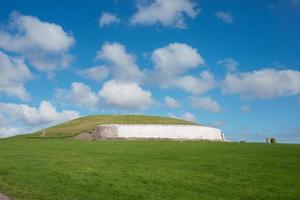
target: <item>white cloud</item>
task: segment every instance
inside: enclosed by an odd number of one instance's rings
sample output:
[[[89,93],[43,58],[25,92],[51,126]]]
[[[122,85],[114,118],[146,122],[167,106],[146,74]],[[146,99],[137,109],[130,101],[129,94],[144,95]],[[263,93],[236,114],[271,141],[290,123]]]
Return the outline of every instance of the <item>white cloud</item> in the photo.
[[[221,111],[221,107],[220,106],[216,101],[209,97],[190,97],[190,99],[191,107],[193,108],[206,110],[212,112],[219,112]]]
[[[216,127],[220,127],[225,125],[225,122],[223,121],[216,121],[212,123],[211,126]]]
[[[180,116],[176,116],[175,114],[171,113],[167,114],[171,117],[174,118],[182,119],[188,121],[197,123],[197,117],[191,113],[190,112],[186,112],[184,113]]]
[[[68,51],[74,42],[74,38],[70,34],[66,33],[60,25],[53,23],[46,22],[42,21],[36,17],[30,16],[22,15],[14,11],[11,16],[11,22],[5,27],[0,30],[0,48],[10,52],[19,53],[30,61],[30,63],[42,71],[49,71],[65,67],[69,65],[71,58],[71,56]]]
[[[115,14],[103,12],[101,15],[100,19],[99,20],[99,26],[101,27],[109,25],[116,23],[118,23],[120,20]]]
[[[251,107],[247,105],[243,105],[242,107],[241,105],[241,111],[244,112],[250,112],[251,111]]]
[[[230,94],[238,94],[244,98],[251,99],[264,99],[277,97],[284,96],[296,95],[300,93],[300,72],[293,70],[287,70],[265,69],[264,69],[251,72],[234,74],[228,74],[223,82],[222,87],[223,93]]]
[[[101,59],[107,62],[110,64],[111,72],[113,75],[115,79],[122,80],[138,80],[142,78],[142,73],[139,69],[138,65],[134,62],[136,61],[134,55],[127,53],[126,50],[125,46],[122,45],[118,43],[110,43],[106,42],[102,47],[101,50],[97,52],[96,59],[97,60]]]
[[[13,34],[5,31],[1,32],[1,37],[0,46],[5,49],[11,51],[16,52],[20,52],[29,51],[33,49],[37,49],[42,50],[48,52],[59,52],[67,49],[72,45],[74,41],[73,37],[66,33],[61,26],[53,23],[44,22],[40,20],[36,17],[23,15],[16,13],[12,13],[12,20],[10,25],[17,31]]]
[[[97,94],[90,89],[90,87],[82,83],[78,82],[74,82],[71,84],[71,88],[70,90],[58,89],[56,92],[56,97],[61,100],[83,106],[87,107],[92,108],[96,107],[98,105],[99,101]]]
[[[205,63],[203,59],[196,49],[186,44],[180,43],[172,43],[164,47],[154,50],[151,57],[154,64],[154,70],[149,73],[148,79],[163,88],[176,87],[193,94],[200,94],[205,92],[215,87],[216,83],[213,75],[209,71],[205,71],[201,72],[199,76],[185,75],[189,70],[194,69]]]
[[[199,11],[195,2],[191,0],[155,0],[151,2],[147,2],[147,4],[142,4],[138,1],[138,10],[131,19],[131,24],[136,24],[149,25],[160,24],[164,26],[170,26],[180,28],[186,28],[185,19],[187,17],[195,18]]]
[[[167,96],[164,98],[164,102],[167,107],[172,108],[179,108],[181,106],[179,102],[175,99],[169,96]]]
[[[102,66],[97,66],[82,70],[79,71],[78,74],[83,77],[86,78],[88,78],[97,81],[101,81],[105,79],[109,76],[109,70],[106,66],[100,65]]]
[[[197,50],[186,44],[180,43],[172,43],[164,47],[154,50],[151,57],[154,64],[155,68],[151,75],[149,76],[152,81],[158,84],[163,88],[174,87],[178,87],[190,93],[199,94],[209,89],[211,89],[214,84],[214,79],[213,75],[208,72],[204,72],[200,74],[200,77],[196,77],[189,75],[184,76],[185,73],[192,69],[196,68],[200,65],[204,64],[204,60],[198,52]]]
[[[180,118],[185,120],[193,122],[197,122],[197,120],[196,115],[195,117],[192,113],[188,112],[185,112]]]
[[[199,65],[204,64],[204,60],[203,59],[196,49],[186,44],[182,43],[170,43],[170,44],[164,47],[154,50],[152,54],[152,59],[155,65],[156,70],[164,76],[166,76],[172,78],[176,76],[180,75],[191,69],[197,68]]]
[[[102,88],[99,92],[99,96],[104,100],[106,104],[116,107],[126,109],[143,109],[147,108],[154,103],[151,92],[149,91],[143,90],[137,83],[133,82],[124,82],[116,80],[112,80],[105,83],[104,84]]]
[[[216,63],[226,68],[228,70],[226,71],[232,72],[237,70],[237,66],[240,64],[232,58],[226,58],[222,60],[220,60]]]
[[[0,114],[0,125],[1,127],[8,124],[5,118]]]
[[[110,108],[133,109],[145,109],[155,103],[155,102],[150,91],[143,90],[136,82],[129,82],[117,80],[113,79],[104,83],[102,87],[97,94],[88,86],[82,83],[78,82],[73,82],[70,90],[60,89],[56,90],[56,97],[60,100],[62,100],[68,103],[76,104],[82,106],[90,108],[95,108],[101,105],[107,105],[112,107]]]
[[[0,80],[0,92],[10,96],[14,96],[19,98],[23,100],[27,100],[29,99],[29,95],[24,86],[24,83],[29,80],[33,79],[33,77],[30,71],[26,65],[24,63],[22,59],[10,58],[7,55],[0,51],[0,73],[1,71]]]
[[[50,54],[46,52],[31,52],[27,53],[23,53],[27,55],[24,56],[27,57],[30,63],[38,70],[50,73],[55,70],[62,69],[64,69],[68,67],[72,61],[73,60],[73,56],[68,53],[52,54]]]
[[[216,86],[216,82],[213,75],[208,71],[204,71],[202,72],[201,72],[199,77],[195,77],[190,75],[184,76],[178,78],[173,81],[176,86],[186,91],[187,92],[194,94],[201,94],[209,90],[214,88]]]
[[[50,102],[46,101],[42,101],[39,106],[38,108],[32,107],[26,104],[3,103],[0,103],[0,112],[5,116],[7,116],[12,119],[19,120],[23,122],[28,125],[38,125],[50,123],[54,123],[61,122],[73,119],[79,117],[79,113],[75,111],[72,111],[64,110],[61,112],[57,112],[56,109]]]
[[[234,20],[230,12],[220,11],[219,11],[215,13],[216,17],[225,23],[231,24],[234,23]]]
[[[16,135],[21,133],[19,129],[18,128],[8,127],[0,127],[0,138],[4,138]]]
[[[200,94],[209,90],[215,87],[215,82],[214,77],[210,72],[206,71],[200,73],[199,77],[189,76],[190,75],[184,76],[185,73],[192,69],[196,68],[205,63],[198,51],[187,44],[179,43],[172,43],[164,47],[156,49],[152,53],[151,58],[154,64],[154,69],[152,70],[141,72],[136,62],[134,55],[126,52],[126,47],[118,43],[105,43],[100,51],[97,52],[96,60],[101,60],[105,61],[114,80],[126,82],[134,81],[138,82],[146,81],[158,84],[161,88],[177,87],[193,94]],[[89,75],[96,70],[92,71],[85,71]]]
[[[57,123],[59,123],[77,118],[79,117],[79,113],[75,111],[69,110],[63,110],[59,113],[56,109],[50,102],[46,101],[42,101],[38,107],[32,107],[26,104],[2,103],[0,103],[0,116],[3,116],[9,124],[7,123],[0,125],[0,137],[6,137],[22,133],[32,132],[34,130]]]

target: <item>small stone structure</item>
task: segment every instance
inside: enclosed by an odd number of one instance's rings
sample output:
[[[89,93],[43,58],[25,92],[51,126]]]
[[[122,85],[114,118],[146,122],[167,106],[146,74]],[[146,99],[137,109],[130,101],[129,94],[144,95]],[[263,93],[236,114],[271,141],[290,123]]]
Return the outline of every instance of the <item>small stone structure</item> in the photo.
[[[276,138],[271,138],[267,137],[266,139],[266,143],[270,143],[273,144],[277,143],[277,142]]]
[[[10,198],[9,198],[3,194],[0,193],[0,200],[10,200]]]
[[[105,139],[111,139],[118,138],[118,126],[114,125],[100,125],[95,128],[96,129],[92,132],[92,136],[94,140]]]
[[[271,138],[270,141],[272,144],[276,144],[277,142],[278,141],[274,138]]]
[[[182,125],[146,124],[109,124],[105,125],[99,125],[90,133],[82,133],[74,137],[76,139],[98,140],[119,139],[135,140],[142,139],[167,140],[206,140],[221,141],[225,141],[224,135],[220,129],[209,127],[197,125]]]

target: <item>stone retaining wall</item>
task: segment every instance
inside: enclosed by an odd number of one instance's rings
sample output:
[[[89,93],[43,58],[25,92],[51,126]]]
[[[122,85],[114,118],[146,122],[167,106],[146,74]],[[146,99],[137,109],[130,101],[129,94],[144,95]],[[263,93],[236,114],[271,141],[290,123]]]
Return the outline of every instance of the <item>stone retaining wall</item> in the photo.
[[[108,124],[106,125],[99,125],[92,131],[91,135],[94,140],[107,139],[160,139],[183,140],[213,140],[224,141],[225,139],[223,134],[220,129],[209,127],[197,125],[171,125],[149,124]]]

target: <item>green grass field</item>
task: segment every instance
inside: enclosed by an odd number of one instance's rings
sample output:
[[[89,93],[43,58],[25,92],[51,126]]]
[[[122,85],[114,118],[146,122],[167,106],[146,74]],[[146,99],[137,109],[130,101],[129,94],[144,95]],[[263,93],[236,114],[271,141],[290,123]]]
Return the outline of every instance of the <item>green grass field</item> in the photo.
[[[50,137],[68,137],[73,136],[82,132],[90,131],[98,125],[105,124],[195,124],[195,123],[179,119],[164,117],[153,116],[139,115],[97,115],[93,116],[88,116],[80,118],[61,124],[39,131],[31,135],[36,137],[41,135],[44,130],[45,136]]]
[[[176,199],[197,200],[201,199],[208,200],[231,200],[235,199],[246,200],[280,200],[285,199],[296,200],[300,199],[300,145],[270,144],[195,142],[155,141],[104,141],[94,142],[65,139],[27,139],[20,137],[0,140],[0,191],[15,200],[87,200],[150,199],[154,200],[167,199],[172,200]]]

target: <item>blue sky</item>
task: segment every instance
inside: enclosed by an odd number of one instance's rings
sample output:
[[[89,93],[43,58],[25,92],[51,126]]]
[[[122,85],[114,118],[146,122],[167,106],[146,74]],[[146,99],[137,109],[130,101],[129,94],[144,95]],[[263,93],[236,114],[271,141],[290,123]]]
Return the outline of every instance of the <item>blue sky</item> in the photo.
[[[1,2],[0,13],[0,136],[5,137],[16,134],[29,132],[81,116],[92,114],[136,113],[177,117],[220,128],[228,139],[234,140],[263,141],[265,137],[274,136],[281,142],[300,143],[300,0],[241,1],[233,0],[223,1],[163,0],[141,1],[137,0],[127,1],[59,1],[37,1],[5,0]]]

